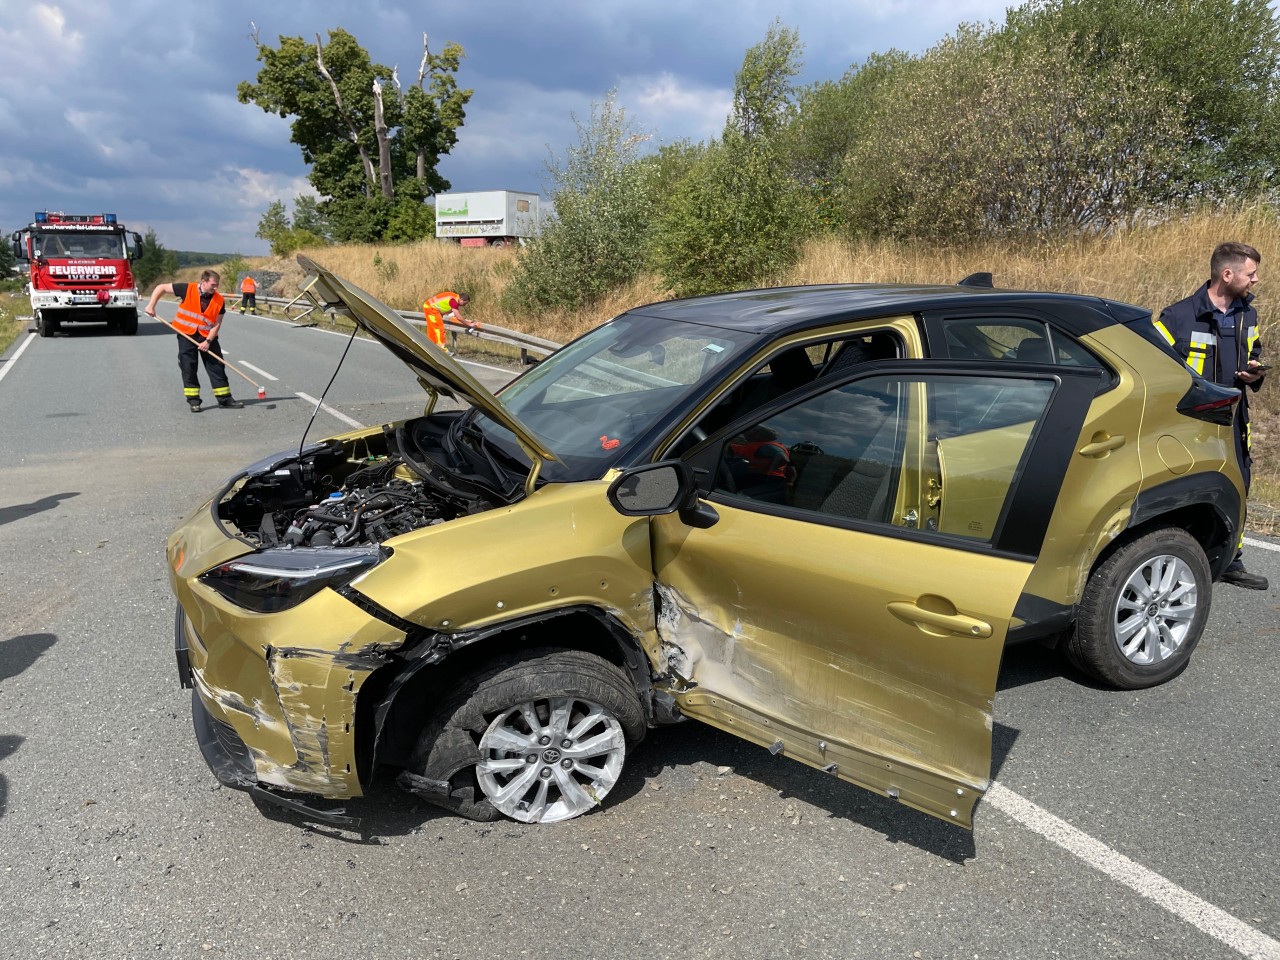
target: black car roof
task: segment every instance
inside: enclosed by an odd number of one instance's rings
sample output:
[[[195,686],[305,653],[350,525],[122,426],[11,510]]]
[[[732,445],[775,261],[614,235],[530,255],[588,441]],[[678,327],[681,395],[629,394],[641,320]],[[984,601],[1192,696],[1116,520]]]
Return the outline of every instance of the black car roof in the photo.
[[[839,321],[907,314],[998,310],[1005,314],[1024,312],[1038,316],[1049,315],[1071,333],[1081,336],[1106,326],[1151,316],[1145,308],[1085,295],[939,285],[866,284],[829,284],[757,289],[652,303],[632,309],[628,314],[658,317],[681,322],[698,323],[775,336]]]

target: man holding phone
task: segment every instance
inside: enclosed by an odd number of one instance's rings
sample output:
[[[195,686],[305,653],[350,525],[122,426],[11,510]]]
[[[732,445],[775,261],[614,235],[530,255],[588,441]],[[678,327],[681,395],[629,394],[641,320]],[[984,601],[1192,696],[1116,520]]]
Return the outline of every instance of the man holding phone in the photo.
[[[1154,324],[1193,371],[1221,385],[1241,389],[1241,400],[1237,406],[1233,433],[1247,493],[1251,482],[1250,428],[1248,393],[1260,389],[1267,367],[1260,359],[1262,348],[1257,310],[1253,306],[1252,288],[1259,282],[1258,268],[1262,258],[1255,248],[1239,242],[1223,242],[1214,249],[1210,261],[1210,279],[1194,294],[1164,309]],[[1268,578],[1245,570],[1240,552],[1221,577],[1225,582],[1250,589],[1267,590]]]

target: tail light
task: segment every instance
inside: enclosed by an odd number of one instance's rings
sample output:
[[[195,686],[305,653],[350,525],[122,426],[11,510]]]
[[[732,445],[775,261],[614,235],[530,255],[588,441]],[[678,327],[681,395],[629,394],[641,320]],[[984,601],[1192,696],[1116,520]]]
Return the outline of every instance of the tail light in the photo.
[[[1191,387],[1179,402],[1176,409],[1182,414],[1208,422],[1230,426],[1234,419],[1236,407],[1242,395],[1239,390],[1222,386],[1199,377],[1194,377]]]

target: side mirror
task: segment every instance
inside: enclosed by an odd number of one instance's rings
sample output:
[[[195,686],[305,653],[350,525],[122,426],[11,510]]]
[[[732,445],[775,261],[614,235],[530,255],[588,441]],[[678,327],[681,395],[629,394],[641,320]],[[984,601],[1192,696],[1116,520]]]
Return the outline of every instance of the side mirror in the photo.
[[[12,251],[14,258],[20,260],[28,260],[27,252],[20,232],[14,232],[11,237]]]
[[[657,516],[679,511],[683,522],[699,528],[711,527],[720,517],[711,506],[700,501],[692,469],[683,461],[672,460],[640,466],[623,471],[610,485],[607,496],[614,508],[625,516]]]
[[[133,232],[131,235],[133,240],[130,257],[131,260],[140,260],[143,255],[143,240],[139,233]]]

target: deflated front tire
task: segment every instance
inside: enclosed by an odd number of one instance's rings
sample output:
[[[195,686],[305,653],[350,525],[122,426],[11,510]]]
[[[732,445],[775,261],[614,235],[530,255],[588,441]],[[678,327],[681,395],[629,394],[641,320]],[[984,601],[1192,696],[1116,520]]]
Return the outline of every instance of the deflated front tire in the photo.
[[[463,690],[443,704],[426,724],[400,785],[421,797],[471,819],[489,822],[503,815],[526,823],[546,823],[575,818],[599,805],[619,779],[629,748],[644,738],[645,718],[635,690],[619,668],[596,656],[578,651],[541,649],[504,657],[487,670],[468,678]]]

